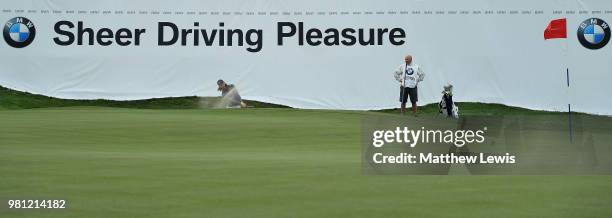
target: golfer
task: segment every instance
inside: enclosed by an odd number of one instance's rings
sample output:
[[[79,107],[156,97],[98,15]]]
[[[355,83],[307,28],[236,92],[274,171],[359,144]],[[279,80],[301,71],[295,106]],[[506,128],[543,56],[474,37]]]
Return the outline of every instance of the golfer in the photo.
[[[217,91],[220,91],[222,95],[222,102],[229,108],[244,108],[248,106],[243,102],[239,93],[238,92],[237,88],[232,84],[228,84],[224,81],[220,79],[217,82],[218,87]]]
[[[400,98],[401,106],[400,113],[404,116],[406,108],[406,103],[409,97],[412,105],[412,110],[413,116],[416,116],[417,111],[418,91],[418,83],[423,81],[425,75],[419,66],[413,63],[413,59],[411,55],[406,55],[404,59],[404,63],[400,65],[398,69],[394,72],[394,76],[396,80],[400,83]]]

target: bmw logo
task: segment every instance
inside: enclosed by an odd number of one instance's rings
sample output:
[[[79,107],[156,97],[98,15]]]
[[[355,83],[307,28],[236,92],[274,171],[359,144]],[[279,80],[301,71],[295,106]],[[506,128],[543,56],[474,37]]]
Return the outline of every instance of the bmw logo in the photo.
[[[34,39],[36,32],[34,24],[28,19],[23,17],[15,17],[6,22],[3,32],[4,40],[11,46],[16,48],[20,48],[28,46]]]
[[[413,68],[407,68],[406,72],[407,70],[406,74],[408,75],[412,75],[414,72]]]
[[[610,28],[606,22],[598,18],[591,18],[582,22],[579,26],[577,33],[578,38],[581,44],[585,47],[589,49],[599,49],[603,47],[607,44],[610,39]]]

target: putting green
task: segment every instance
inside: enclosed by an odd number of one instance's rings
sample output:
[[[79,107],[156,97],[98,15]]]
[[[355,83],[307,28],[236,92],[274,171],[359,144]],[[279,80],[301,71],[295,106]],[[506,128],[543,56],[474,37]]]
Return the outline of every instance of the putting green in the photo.
[[[361,174],[360,118],[364,112],[284,109],[207,110],[155,110],[82,107],[0,111],[0,217],[556,217],[612,217],[612,176],[367,176]],[[25,210],[7,209],[7,199],[67,199],[67,209],[31,209]]]

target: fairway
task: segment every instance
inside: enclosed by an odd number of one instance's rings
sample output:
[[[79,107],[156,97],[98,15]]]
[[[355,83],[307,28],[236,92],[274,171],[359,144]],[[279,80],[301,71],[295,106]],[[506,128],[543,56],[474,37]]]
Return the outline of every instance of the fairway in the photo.
[[[381,176],[361,175],[360,117],[369,112],[284,109],[257,109],[235,110],[208,109],[162,110],[91,107],[55,108],[0,111],[0,198],[5,205],[7,199],[67,199],[68,210],[16,210],[0,209],[0,217],[390,217],[610,217],[612,213],[612,176]]]

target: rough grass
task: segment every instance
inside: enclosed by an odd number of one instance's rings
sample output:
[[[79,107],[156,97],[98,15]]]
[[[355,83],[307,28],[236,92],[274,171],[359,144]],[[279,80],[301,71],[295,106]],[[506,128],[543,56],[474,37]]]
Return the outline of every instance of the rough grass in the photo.
[[[162,98],[128,101],[116,101],[99,99],[97,100],[80,100],[62,99],[13,90],[0,86],[0,109],[26,109],[56,107],[72,107],[85,106],[108,107],[127,108],[150,109],[193,109],[214,108],[221,99],[218,97],[202,97],[194,96],[182,97]],[[492,104],[468,102],[458,102],[461,115],[506,115],[529,114],[552,114],[561,112],[539,111],[499,104]],[[245,100],[249,107],[260,108],[290,108],[288,106],[248,100]],[[438,114],[438,104],[430,104],[428,105],[419,107],[419,114]],[[379,112],[392,113],[399,113],[399,108],[391,109],[379,110]]]
[[[161,98],[127,101],[117,101],[100,99],[94,100],[82,100],[62,99],[13,90],[0,86],[0,109],[29,109],[36,108],[59,107],[91,106],[106,107],[130,108],[149,109],[187,109],[210,108],[214,107],[220,101],[220,97],[200,97],[196,96],[180,97]],[[263,108],[286,108],[286,106],[254,101],[245,100],[247,104],[252,107]]]

